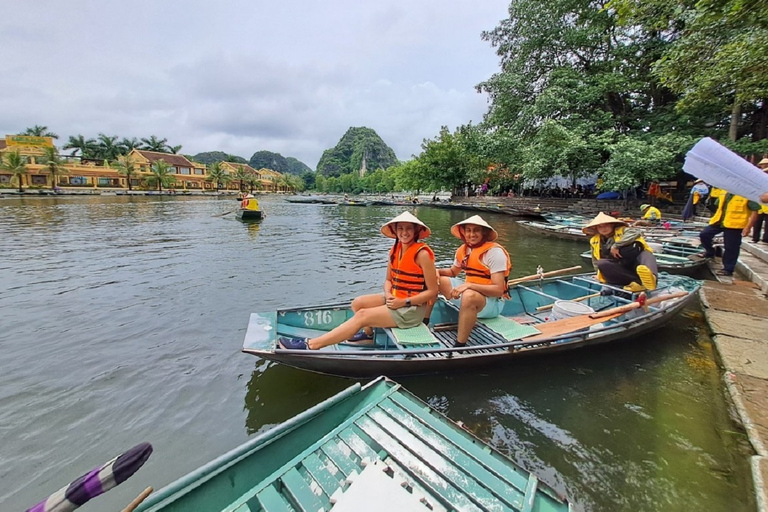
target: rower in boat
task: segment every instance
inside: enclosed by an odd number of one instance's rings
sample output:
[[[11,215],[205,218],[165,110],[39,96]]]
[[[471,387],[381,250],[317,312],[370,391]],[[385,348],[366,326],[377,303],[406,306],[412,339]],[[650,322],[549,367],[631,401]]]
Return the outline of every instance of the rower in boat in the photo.
[[[624,287],[628,291],[636,292],[656,289],[658,272],[657,263],[652,251],[639,230],[627,229],[627,223],[601,212],[582,230],[586,235],[591,236],[590,242],[593,264],[597,272],[598,280],[603,283]]]
[[[355,298],[352,303],[353,317],[327,333],[312,339],[305,338],[279,337],[278,342],[283,349],[311,349],[315,350],[347,340],[354,342],[372,341],[374,328],[397,328],[406,329],[418,326],[423,322],[429,303],[434,302],[438,293],[437,273],[434,262],[436,258],[431,248],[420,240],[428,237],[431,232],[425,224],[409,212],[405,212],[381,226],[381,234],[396,240],[389,253],[389,260],[383,294],[366,295]]]

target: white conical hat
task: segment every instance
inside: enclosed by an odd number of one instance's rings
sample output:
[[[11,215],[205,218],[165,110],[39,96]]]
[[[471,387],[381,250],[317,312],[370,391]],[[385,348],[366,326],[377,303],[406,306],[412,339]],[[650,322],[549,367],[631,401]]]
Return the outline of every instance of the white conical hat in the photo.
[[[422,222],[412,214],[406,211],[384,224],[381,228],[381,233],[386,236],[393,239],[397,238],[395,230],[394,224],[401,222],[405,222],[415,224],[422,227],[420,234],[418,235],[418,239],[422,239],[426,238],[431,234],[431,230]]]
[[[596,231],[595,227],[599,225],[606,224],[614,224],[618,226],[627,226],[627,223],[606,214],[601,211],[591,222],[581,229],[586,235],[594,235]]]
[[[475,215],[471,217],[453,225],[451,228],[452,235],[463,240],[461,235],[460,226],[470,224],[481,226],[489,229],[490,231],[488,236],[487,241],[494,241],[498,238],[498,234],[495,229],[490,226],[487,222],[478,215]]]

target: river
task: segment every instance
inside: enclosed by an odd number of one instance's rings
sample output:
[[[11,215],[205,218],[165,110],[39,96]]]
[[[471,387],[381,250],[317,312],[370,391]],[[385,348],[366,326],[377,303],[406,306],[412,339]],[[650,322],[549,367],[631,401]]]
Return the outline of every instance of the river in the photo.
[[[233,199],[192,197],[65,196],[0,199],[0,507],[3,511],[24,510],[79,476],[143,440],[152,443],[155,451],[144,467],[128,481],[81,508],[84,512],[121,509],[147,486],[159,488],[243,442],[352,384],[354,380],[313,374],[270,363],[239,352],[250,312],[343,300],[380,290],[389,240],[379,234],[379,227],[404,208],[293,204],[275,196],[260,198],[268,217],[259,224],[243,224],[229,214],[237,204]],[[652,336],[549,357],[531,358],[481,372],[401,378],[399,383],[565,493],[584,510],[693,510],[754,511],[746,436],[731,422],[713,346],[698,308],[692,308]],[[510,216],[485,214],[513,259],[513,277],[534,273],[538,264],[549,270],[580,264],[581,244],[542,238],[518,228]],[[448,228],[473,213],[420,206],[412,210],[433,230],[429,242],[441,266],[449,264],[457,244]]]

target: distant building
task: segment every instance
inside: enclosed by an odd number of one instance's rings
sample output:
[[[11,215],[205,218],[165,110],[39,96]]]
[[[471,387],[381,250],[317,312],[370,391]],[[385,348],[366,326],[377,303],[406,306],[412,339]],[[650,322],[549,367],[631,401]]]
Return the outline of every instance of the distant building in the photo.
[[[226,162],[222,161],[220,164],[221,167],[233,180],[231,184],[235,184],[235,188],[239,187],[239,182],[234,178],[240,172],[253,176],[258,180],[259,185],[253,188],[266,192],[281,192],[285,190],[285,187],[281,185],[281,180],[282,174],[273,170],[264,168],[257,170],[253,168],[248,164],[232,162]],[[250,190],[250,186],[246,183],[243,183],[243,188]]]

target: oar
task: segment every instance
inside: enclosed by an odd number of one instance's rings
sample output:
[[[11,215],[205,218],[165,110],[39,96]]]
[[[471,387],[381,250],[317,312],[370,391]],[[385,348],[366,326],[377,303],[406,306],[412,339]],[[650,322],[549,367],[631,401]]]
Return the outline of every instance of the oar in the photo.
[[[537,324],[532,325],[542,333],[540,334],[522,339],[525,344],[542,339],[546,339],[560,335],[565,334],[616,318],[628,312],[641,307],[673,299],[687,296],[688,292],[681,291],[669,294],[661,295],[648,299],[643,302],[637,301],[621,306],[602,311],[597,313],[587,314],[555,321]]]
[[[540,274],[535,274],[523,277],[513,279],[508,281],[508,286],[512,286],[519,283],[538,279],[557,275],[578,270],[582,269],[581,265],[577,266],[550,271]]]
[[[138,496],[125,508],[120,512],[133,512],[153,491],[152,486],[148,487]]]
[[[45,500],[30,508],[26,512],[45,512],[49,511],[64,512],[69,512],[73,511],[93,498],[113,488],[126,480],[140,468],[152,453],[152,446],[148,443],[141,443],[103,465],[93,469],[72,482],[67,486],[52,494]]]
[[[222,214],[217,214],[211,216],[213,217],[222,217],[235,212],[237,210],[232,210],[234,211],[229,211]]]
[[[571,301],[578,302],[590,299],[591,298],[597,297],[601,295],[601,294],[602,293],[599,292],[580,297],[574,299],[570,299]],[[550,309],[554,307],[554,303],[552,304],[541,306],[536,308],[537,311],[541,311]]]

